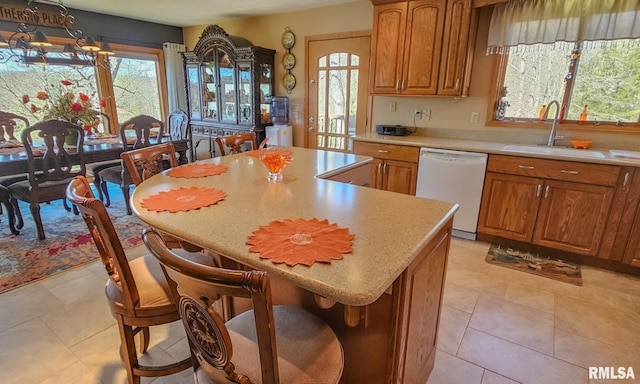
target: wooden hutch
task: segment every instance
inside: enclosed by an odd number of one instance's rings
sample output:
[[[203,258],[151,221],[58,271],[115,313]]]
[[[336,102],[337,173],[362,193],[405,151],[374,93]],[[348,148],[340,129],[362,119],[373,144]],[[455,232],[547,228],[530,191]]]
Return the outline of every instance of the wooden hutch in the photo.
[[[184,61],[188,109],[193,142],[194,160],[213,157],[217,155],[214,143],[216,137],[250,131],[255,131],[259,143],[265,136],[265,126],[271,124],[271,99],[274,87],[274,62],[275,50],[253,46],[248,40],[241,37],[228,35],[222,28],[216,25],[209,25],[203,32],[193,51],[184,53]]]

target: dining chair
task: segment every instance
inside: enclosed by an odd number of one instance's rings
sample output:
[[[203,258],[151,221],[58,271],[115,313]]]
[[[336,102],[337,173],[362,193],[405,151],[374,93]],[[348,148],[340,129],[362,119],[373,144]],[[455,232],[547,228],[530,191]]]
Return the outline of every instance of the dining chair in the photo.
[[[82,128],[74,124],[60,120],[47,120],[33,125],[24,129],[21,134],[21,140],[27,156],[28,179],[10,184],[8,188],[11,194],[11,201],[19,221],[16,228],[21,229],[23,223],[18,201],[24,201],[30,203],[30,210],[36,225],[39,239],[46,239],[40,215],[40,203],[56,200],[65,200],[65,190],[68,183],[76,176],[85,174],[85,166],[83,158],[83,150],[84,132]],[[77,131],[76,147],[71,151],[64,145],[65,137],[69,135],[71,131]],[[31,142],[33,138],[34,143],[42,144],[42,148],[36,148]],[[70,210],[65,204],[65,209]]]
[[[120,137],[124,151],[147,147],[161,142],[164,131],[164,123],[158,119],[145,115],[140,115],[130,119],[123,123],[120,129]],[[100,185],[105,201],[105,206],[110,206],[110,199],[107,187],[108,182],[114,183],[119,185],[123,193],[125,202],[126,211],[128,215],[132,214],[129,198],[130,194],[130,186],[134,184],[130,174],[120,161],[118,165],[106,168],[98,172],[100,180]]]
[[[167,248],[158,232],[152,229],[144,229],[142,238],[150,252],[160,261],[181,316],[190,344],[196,381],[200,383],[293,383],[339,383],[344,365],[343,347],[332,329],[322,320],[304,309],[288,306],[273,306],[269,278],[266,272],[253,270],[232,270],[202,265],[183,258]],[[215,308],[217,301],[224,297],[246,298],[252,301],[252,309],[235,316],[225,323]]]
[[[151,254],[147,254],[132,260],[128,260],[117,233],[103,203],[95,198],[86,177],[78,176],[70,182],[66,190],[67,199],[78,208],[94,241],[99,255],[108,275],[108,279],[105,286],[105,294],[112,314],[117,322],[121,341],[120,356],[127,372],[128,384],[139,384],[141,376],[154,377],[170,375],[188,368],[193,364],[190,357],[160,366],[147,366],[140,363],[136,350],[135,335],[140,334],[139,346],[140,354],[145,354],[149,346],[150,327],[171,323],[181,319],[161,267]],[[206,263],[206,259],[202,259],[197,263]]]
[[[111,167],[121,165],[121,160],[107,160],[105,161],[90,163],[86,164],[86,173],[87,177],[91,178],[93,182],[94,187],[98,192],[99,199],[104,202],[104,195],[100,185],[101,180],[98,172]],[[99,111],[96,112],[102,119],[104,128],[102,133],[109,133],[111,129],[111,119],[109,115]]]
[[[167,142],[156,145],[123,152],[121,156],[124,165],[131,177],[133,184],[137,186],[148,178],[161,172],[165,169],[172,168],[178,165],[175,153],[175,148],[171,142]],[[168,234],[163,232],[163,239],[172,248],[182,248],[190,252],[197,252],[202,251],[202,248],[174,237]]]
[[[185,140],[187,143],[187,154],[188,158],[184,159],[179,159],[179,164],[185,164],[188,162],[193,161],[192,144],[192,139],[191,130],[189,126],[189,118],[186,112],[179,109],[177,109],[168,114],[167,118],[165,138],[171,141]]]
[[[28,127],[30,124],[28,119],[22,116],[12,113],[0,111],[0,142],[8,141],[12,140],[17,142],[17,140],[14,134],[16,126],[19,121],[23,122],[25,127]]]
[[[257,140],[254,132],[247,132],[238,134],[226,136],[220,136],[215,139],[220,155],[221,156],[240,153],[244,151],[253,150],[257,149]]]

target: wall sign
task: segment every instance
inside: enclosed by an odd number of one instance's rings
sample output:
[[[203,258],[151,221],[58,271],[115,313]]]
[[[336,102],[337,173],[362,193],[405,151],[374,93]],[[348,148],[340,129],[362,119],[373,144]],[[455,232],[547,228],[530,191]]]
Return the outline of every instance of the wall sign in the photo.
[[[0,3],[0,20],[33,25],[38,25],[56,28],[72,28],[72,18],[68,16],[66,17],[55,11],[49,11],[38,9],[37,14],[33,14],[25,12],[25,7],[9,4]]]

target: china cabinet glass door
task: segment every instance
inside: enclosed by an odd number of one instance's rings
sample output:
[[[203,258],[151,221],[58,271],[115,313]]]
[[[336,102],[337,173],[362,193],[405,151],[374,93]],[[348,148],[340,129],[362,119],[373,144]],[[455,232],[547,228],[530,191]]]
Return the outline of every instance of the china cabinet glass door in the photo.
[[[216,64],[212,57],[210,61],[204,61],[202,64],[203,76],[202,74],[203,82],[203,89],[202,89],[205,108],[204,117],[208,119],[218,119],[218,111],[216,91]]]
[[[200,85],[198,69],[198,65],[196,64],[187,65],[186,73],[187,71],[188,91],[190,96],[189,99],[189,108],[191,115],[192,119],[201,119],[201,107],[202,109],[200,94]]]
[[[236,114],[237,109],[236,100],[236,89],[234,69],[234,64],[229,56],[225,51],[218,49],[217,53],[221,94],[221,121],[225,122],[234,123],[237,121]]]
[[[252,124],[253,122],[252,93],[251,68],[251,63],[239,63],[238,68],[238,85],[239,87],[238,94],[239,112],[240,110],[239,121],[240,124]]]
[[[272,88],[273,78],[272,80],[273,73],[272,66],[269,64],[262,63],[264,64],[260,64],[259,73],[260,104],[260,109],[262,118],[261,119],[262,124],[266,124],[271,122],[271,118],[272,114],[271,107]]]

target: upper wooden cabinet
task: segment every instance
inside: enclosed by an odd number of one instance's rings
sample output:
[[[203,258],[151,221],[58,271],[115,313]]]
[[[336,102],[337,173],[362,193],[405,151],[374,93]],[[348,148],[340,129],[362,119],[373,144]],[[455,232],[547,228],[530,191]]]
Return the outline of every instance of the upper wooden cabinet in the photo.
[[[372,68],[370,80],[370,93],[375,94],[429,95],[461,96],[468,93],[468,86],[472,39],[470,38],[472,19],[471,0],[419,0],[392,2],[381,0],[372,0],[374,7],[374,16],[372,54]]]

